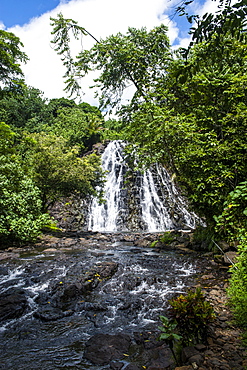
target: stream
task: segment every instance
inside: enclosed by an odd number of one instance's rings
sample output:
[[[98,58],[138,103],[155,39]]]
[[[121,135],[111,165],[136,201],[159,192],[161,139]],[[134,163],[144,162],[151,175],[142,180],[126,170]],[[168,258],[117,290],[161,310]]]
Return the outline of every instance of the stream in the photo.
[[[22,252],[19,257],[0,262],[0,293],[2,297],[21,297],[22,304],[15,317],[9,316],[0,322],[0,340],[1,356],[0,369],[23,370],[30,369],[90,369],[95,370],[108,369],[108,366],[94,365],[84,357],[85,344],[95,334],[113,334],[120,333],[127,334],[133,339],[137,333],[156,332],[158,337],[159,316],[166,313],[168,299],[176,293],[185,292],[186,288],[194,283],[196,274],[200,273],[200,264],[197,259],[189,254],[173,251],[160,251],[147,247],[138,247],[132,242],[114,240],[101,244],[94,242],[84,245],[82,241],[70,248],[47,248],[41,247]],[[102,267],[112,268],[109,276],[103,276]]]

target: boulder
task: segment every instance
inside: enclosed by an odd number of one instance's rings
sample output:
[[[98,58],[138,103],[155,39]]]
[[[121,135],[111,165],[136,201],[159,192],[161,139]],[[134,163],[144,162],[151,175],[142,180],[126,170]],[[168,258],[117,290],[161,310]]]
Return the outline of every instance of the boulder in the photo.
[[[196,356],[200,354],[198,350],[195,347],[191,346],[187,346],[182,349],[182,355],[181,353],[182,362],[185,363],[192,357]]]
[[[84,357],[91,362],[96,365],[105,365],[110,363],[111,361],[126,358],[125,356],[129,349],[131,340],[127,334],[117,334],[113,335],[107,334],[97,334],[92,337],[89,340],[86,344],[85,352],[84,353]]]
[[[23,290],[19,288],[12,288],[5,292],[0,295],[0,321],[2,321],[10,319],[14,319],[20,317],[24,312],[28,306],[28,303]]]

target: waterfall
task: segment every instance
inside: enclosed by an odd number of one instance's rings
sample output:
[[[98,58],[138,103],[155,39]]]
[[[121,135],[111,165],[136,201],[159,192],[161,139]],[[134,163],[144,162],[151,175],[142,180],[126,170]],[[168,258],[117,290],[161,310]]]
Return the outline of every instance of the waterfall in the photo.
[[[134,172],[129,167],[125,157],[124,151],[125,143],[117,140],[109,143],[102,156],[102,165],[103,169],[106,173],[106,180],[104,192],[104,202],[100,205],[97,199],[93,199],[90,207],[88,221],[88,230],[103,232],[132,231],[145,231],[152,232],[167,231],[173,229],[194,228],[198,220],[197,216],[187,210],[185,200],[179,193],[166,170],[158,164],[143,173],[139,171]]]

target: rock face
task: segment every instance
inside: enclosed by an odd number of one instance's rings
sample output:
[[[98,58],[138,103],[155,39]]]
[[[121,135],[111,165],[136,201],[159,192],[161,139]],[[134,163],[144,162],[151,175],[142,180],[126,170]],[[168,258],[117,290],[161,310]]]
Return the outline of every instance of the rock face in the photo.
[[[28,306],[28,303],[23,290],[21,289],[16,288],[12,288],[0,295],[0,321],[1,321],[18,318],[22,315]]]

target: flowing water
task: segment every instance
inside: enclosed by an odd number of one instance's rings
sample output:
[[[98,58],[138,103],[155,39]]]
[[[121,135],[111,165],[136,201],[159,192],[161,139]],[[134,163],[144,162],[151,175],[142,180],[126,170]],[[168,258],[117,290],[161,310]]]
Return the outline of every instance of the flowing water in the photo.
[[[133,242],[121,242],[121,237],[103,245],[92,238],[90,243],[84,244],[78,237],[72,248],[58,248],[45,250],[36,248],[32,253],[22,253],[20,257],[0,263],[0,314],[2,318],[0,325],[0,346],[1,354],[0,369],[8,370],[61,369],[88,369],[97,370],[110,368],[91,365],[83,356],[85,344],[89,338],[98,333],[127,333],[133,336],[135,332],[156,331],[160,323],[158,317],[166,312],[168,300],[173,294],[183,292],[193,283],[195,275],[199,268],[196,261],[188,255],[184,256],[173,251],[159,252],[150,248],[138,247]],[[157,165],[143,174],[139,172],[129,174],[129,169],[124,156],[124,142],[114,141],[108,145],[102,157],[102,165],[107,174],[105,190],[106,203],[100,204],[93,199],[87,229],[99,232],[115,232],[146,231],[153,232],[184,228],[189,229],[194,227],[198,217],[187,211],[185,202],[175,187],[165,169]],[[98,280],[96,285],[89,291],[79,290],[80,276],[84,276],[93,269],[99,267],[103,263],[114,263],[118,268],[111,278]],[[68,287],[66,300],[62,302],[63,294]],[[91,279],[87,279],[88,284],[92,283]],[[1,311],[3,304],[6,308]],[[7,315],[4,320],[5,309]],[[16,314],[12,315],[14,309]]]
[[[105,195],[104,194],[105,202],[101,205],[97,199],[93,199],[90,209],[88,224],[88,230],[104,232],[121,231],[139,231],[154,232],[165,231],[173,229],[193,229],[198,222],[198,218],[195,214],[188,211],[185,199],[181,196],[164,167],[156,165],[142,173],[139,171],[133,172],[129,167],[124,151],[125,143],[118,140],[109,143],[102,156],[102,167],[106,174]]]
[[[37,251],[30,254],[22,254],[20,258],[0,264],[0,293],[7,292],[13,288],[22,290],[27,298],[28,305],[20,317],[2,322],[0,330],[1,364],[0,368],[13,370],[36,369],[102,369],[107,367],[94,366],[82,357],[85,343],[94,333],[131,333],[147,330],[157,330],[160,315],[165,313],[168,299],[172,294],[185,291],[186,286],[190,285],[193,281],[198,268],[197,263],[188,257],[174,252],[157,252],[149,248],[140,248],[126,242],[115,242],[102,249],[98,249],[97,243],[92,243],[91,247],[71,250],[66,252],[49,252]],[[117,271],[110,279],[101,281],[97,287],[90,293],[79,296],[73,301],[73,305],[63,308],[67,312],[60,317],[54,317],[48,320],[42,320],[35,314],[40,308],[47,307],[51,304],[49,295],[55,284],[65,283],[74,279],[83,271],[89,270],[93,266],[108,261],[115,262],[119,265]]]

